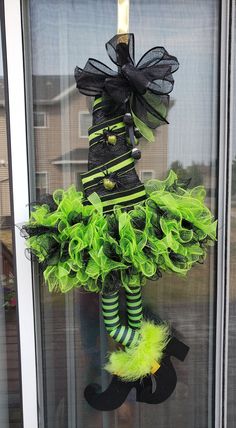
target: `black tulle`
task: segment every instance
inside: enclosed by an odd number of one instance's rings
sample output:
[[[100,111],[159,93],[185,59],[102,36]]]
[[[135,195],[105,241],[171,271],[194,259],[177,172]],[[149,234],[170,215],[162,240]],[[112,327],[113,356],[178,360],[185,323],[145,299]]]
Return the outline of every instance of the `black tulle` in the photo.
[[[169,97],[168,94],[172,91],[174,82],[172,74],[178,69],[179,64],[177,58],[168,54],[164,47],[155,47],[146,52],[137,64],[134,63],[134,34],[115,35],[106,45],[106,49],[109,57],[118,67],[118,71],[114,71],[103,63],[91,57],[87,62],[84,69],[77,67],[75,69],[75,78],[77,83],[77,87],[81,93],[91,96],[101,96],[110,102],[110,110],[117,108],[121,108],[129,101],[130,107],[134,114],[150,128],[155,128],[166,120],[163,108],[168,106]]]

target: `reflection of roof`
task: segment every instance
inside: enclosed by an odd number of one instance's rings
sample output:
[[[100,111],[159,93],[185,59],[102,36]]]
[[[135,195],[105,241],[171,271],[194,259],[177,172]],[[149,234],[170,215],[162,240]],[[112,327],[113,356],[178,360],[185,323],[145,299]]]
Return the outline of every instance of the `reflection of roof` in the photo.
[[[76,89],[76,84],[75,79],[73,75],[33,75],[32,82],[33,93],[33,97],[34,105],[50,105],[54,104],[58,102],[66,96],[76,91],[79,96],[80,92]],[[3,78],[0,78],[0,105],[5,105],[4,100],[4,82]],[[171,98],[169,105],[169,111],[175,103],[175,100]]]
[[[73,75],[33,75],[32,83],[34,104],[53,104],[60,101],[64,96],[76,91],[76,83]],[[4,82],[3,78],[0,78],[0,105],[4,105]]]
[[[74,76],[62,75],[33,75],[33,96],[34,104],[53,104],[59,101],[63,96],[67,95],[72,92],[76,91],[76,85],[75,81]]]
[[[68,152],[57,158],[52,161],[52,164],[58,165],[65,164],[86,164],[88,160],[88,148],[77,148]]]

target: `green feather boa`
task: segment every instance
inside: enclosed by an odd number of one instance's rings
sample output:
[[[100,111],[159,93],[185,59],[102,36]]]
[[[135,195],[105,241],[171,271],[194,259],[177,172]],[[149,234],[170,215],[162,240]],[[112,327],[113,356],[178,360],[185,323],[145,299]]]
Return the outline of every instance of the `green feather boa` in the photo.
[[[120,377],[124,381],[134,381],[142,378],[152,373],[152,369],[159,366],[161,363],[164,351],[170,338],[170,333],[168,325],[163,323],[163,324],[156,325],[150,321],[143,321],[140,330],[139,329],[140,336],[139,340],[132,346],[128,347],[123,350],[120,349],[110,354],[108,363],[105,365],[105,369],[112,374]]]

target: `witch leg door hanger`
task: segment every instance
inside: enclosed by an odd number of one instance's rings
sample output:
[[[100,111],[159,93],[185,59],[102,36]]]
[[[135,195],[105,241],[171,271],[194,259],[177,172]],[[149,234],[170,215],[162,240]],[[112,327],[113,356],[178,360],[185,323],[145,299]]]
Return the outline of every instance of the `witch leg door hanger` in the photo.
[[[96,59],[90,58],[83,69],[76,67],[75,76],[77,87],[82,94],[95,97],[93,108],[93,124],[89,130],[88,172],[82,174],[83,192],[78,192],[73,184],[66,190],[59,189],[33,204],[29,221],[22,228],[28,251],[35,256],[42,268],[45,281],[51,291],[67,292],[80,287],[89,292],[102,293],[102,313],[107,333],[119,344],[118,349],[110,354],[105,369],[113,375],[109,387],[102,393],[98,384],[88,385],[85,390],[85,398],[92,407],[103,411],[116,409],[123,403],[131,389],[136,388],[136,401],[152,404],[161,403],[169,397],[176,386],[177,379],[171,356],[183,361],[190,349],[174,336],[168,324],[158,318],[143,317],[142,289],[147,279],[158,279],[166,270],[184,276],[193,265],[205,259],[207,247],[216,240],[216,222],[204,202],[206,190],[201,186],[189,189],[189,181],[181,182],[172,170],[165,180],[149,180],[145,185],[140,181],[135,169],[135,163],[141,156],[138,144],[141,136],[150,141],[154,141],[153,130],[166,122],[169,96],[174,84],[173,74],[179,67],[176,57],[172,56],[162,47],[154,47],[144,54],[136,66],[134,60],[134,34],[120,34],[113,37],[106,45],[107,53],[116,67],[116,72]],[[127,314],[127,325],[122,325],[119,315],[119,294],[122,287],[125,291]]]

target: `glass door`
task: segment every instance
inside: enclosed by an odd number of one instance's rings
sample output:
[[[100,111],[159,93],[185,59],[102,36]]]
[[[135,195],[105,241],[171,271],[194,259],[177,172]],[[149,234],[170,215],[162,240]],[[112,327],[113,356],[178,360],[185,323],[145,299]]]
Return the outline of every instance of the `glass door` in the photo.
[[[228,306],[228,329],[227,333],[228,337],[228,355],[226,379],[227,391],[227,422],[229,427],[236,424],[236,413],[235,409],[236,389],[236,372],[235,351],[236,343],[235,339],[236,317],[236,125],[234,120],[236,112],[236,99],[235,95],[236,81],[236,44],[234,43],[231,48],[231,75],[232,79],[231,83],[230,100],[230,111],[231,123],[229,137],[230,141],[229,164],[229,182],[230,196],[229,203],[230,207],[229,212],[229,231],[230,229],[229,250],[230,259],[229,268],[229,286],[228,295],[229,299]],[[235,43],[236,19],[236,14],[235,3],[234,5],[232,14],[231,31],[232,39]]]
[[[87,404],[83,396],[84,387],[92,381],[108,385],[109,377],[101,368],[105,361],[107,352],[111,345],[107,340],[101,317],[99,296],[78,290],[67,294],[49,293],[38,270],[34,267],[34,283],[38,322],[38,368],[41,396],[40,409],[42,427],[52,428],[107,427],[151,428],[155,420],[159,427],[193,427],[197,428],[214,427],[214,367],[215,327],[214,308],[216,291],[214,247],[203,265],[193,268],[186,278],[166,274],[156,282],[150,282],[144,290],[144,300],[147,310],[169,321],[179,336],[191,348],[185,363],[174,362],[179,380],[175,391],[169,400],[160,405],[137,404],[133,393],[117,411],[105,413],[95,411]],[[79,1],[30,0],[24,9],[25,41],[28,55],[27,66],[28,146],[30,165],[31,200],[60,188],[66,188],[73,183],[80,189],[80,174],[86,170],[88,151],[87,130],[91,122],[91,102],[76,90],[73,72],[76,65],[83,67],[88,57],[94,57],[108,64],[104,44],[117,32],[117,2],[113,0]],[[142,158],[136,166],[141,179],[158,178],[163,179],[171,168],[183,178],[192,177],[192,186],[204,184],[207,191],[207,205],[214,211],[216,206],[218,133],[218,112],[220,5],[217,0],[183,1],[164,0],[154,1],[137,0],[130,2],[130,32],[135,33],[136,59],[153,46],[164,46],[179,59],[180,68],[175,77],[175,86],[171,101],[168,126],[163,126],[156,131],[154,144],[142,142]]]

